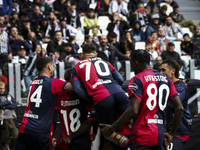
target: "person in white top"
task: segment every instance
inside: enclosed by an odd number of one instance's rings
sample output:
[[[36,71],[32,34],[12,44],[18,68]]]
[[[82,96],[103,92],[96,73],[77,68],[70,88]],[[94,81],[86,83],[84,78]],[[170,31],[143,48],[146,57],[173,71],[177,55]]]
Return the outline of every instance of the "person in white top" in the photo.
[[[127,16],[128,14],[127,3],[126,3],[122,0],[113,0],[110,4],[109,12],[112,16],[115,12],[118,12],[120,16]]]

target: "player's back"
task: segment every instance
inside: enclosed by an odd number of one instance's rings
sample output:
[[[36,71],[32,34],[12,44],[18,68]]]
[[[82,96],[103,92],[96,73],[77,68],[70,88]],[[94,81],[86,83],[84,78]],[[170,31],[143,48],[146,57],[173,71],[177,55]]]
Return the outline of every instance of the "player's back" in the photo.
[[[89,57],[91,58],[87,58],[80,62],[76,65],[73,71],[72,82],[77,77],[81,82],[82,86],[84,86],[87,92],[92,98],[95,104],[96,104],[103,99],[111,95],[122,91],[121,87],[118,84],[114,79],[112,75],[113,72],[115,68],[108,62],[101,59],[102,58],[96,57]]]
[[[176,90],[172,82],[172,81],[162,74],[152,69],[147,69],[140,73],[139,73],[129,81],[129,97],[133,94],[141,101],[138,115],[136,115],[134,122],[134,124],[131,130],[131,142],[135,142],[142,145],[147,146],[151,146],[162,145],[164,131],[163,127],[163,123],[165,119],[165,111],[164,111],[166,107],[168,99],[173,99],[173,96],[176,96],[177,94]]]
[[[56,102],[56,95],[63,90],[61,88],[64,86],[65,82],[61,80],[49,78],[45,76],[39,76],[39,77],[32,81],[30,86],[29,89],[29,93],[27,102],[27,106],[25,110],[25,113],[23,117],[19,131],[20,133],[24,133],[39,136],[46,138],[49,138],[51,129],[51,125],[53,117],[54,110]]]
[[[65,91],[57,96],[57,107],[59,111],[60,121],[61,131],[59,139],[62,137],[70,136],[79,129],[82,123],[87,119],[88,111],[87,106],[90,104],[84,100],[80,98],[74,93],[69,93]],[[57,147],[61,149],[68,149],[73,150],[84,149],[91,146],[91,144],[89,132],[88,132],[72,140],[68,145],[60,143],[60,140],[58,140]]]

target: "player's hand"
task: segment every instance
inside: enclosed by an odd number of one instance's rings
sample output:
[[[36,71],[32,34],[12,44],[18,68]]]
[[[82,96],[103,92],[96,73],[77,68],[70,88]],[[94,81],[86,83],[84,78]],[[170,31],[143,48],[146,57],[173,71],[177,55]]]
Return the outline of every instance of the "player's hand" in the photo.
[[[170,144],[173,138],[173,136],[168,133],[164,133],[164,142],[165,146],[171,145]]]
[[[57,142],[55,138],[53,138],[52,141],[52,146],[56,146],[57,144]]]
[[[60,140],[60,142],[65,144],[69,144],[71,141],[70,137],[62,137]]]
[[[104,128],[102,129],[101,130],[104,136],[110,137],[114,131],[112,130],[111,125],[105,124],[100,124],[101,128],[102,127]]]
[[[96,134],[92,133],[90,133],[90,140],[93,141],[95,140]]]

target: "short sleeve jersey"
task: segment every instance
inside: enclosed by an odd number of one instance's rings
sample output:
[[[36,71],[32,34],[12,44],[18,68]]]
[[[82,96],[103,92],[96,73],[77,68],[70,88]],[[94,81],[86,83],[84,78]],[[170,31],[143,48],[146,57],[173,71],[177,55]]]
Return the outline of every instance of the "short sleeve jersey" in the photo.
[[[140,105],[139,112],[135,117],[134,122],[134,124],[131,130],[131,138],[130,143],[135,142],[141,145],[148,146],[162,146],[164,134],[164,131],[163,124],[165,120],[165,109],[167,105],[167,101],[172,99],[178,95],[174,85],[172,81],[168,78],[155,70],[151,69],[147,69],[142,72],[137,74],[136,76],[131,79],[129,83],[128,89],[129,99],[132,95],[136,95],[134,96],[141,101]]]
[[[84,149],[91,146],[91,144],[89,132],[82,135],[78,137],[73,139],[70,143],[71,144],[64,144],[60,142],[60,138],[64,136],[66,136],[64,137],[70,136],[79,129],[82,123],[87,119],[88,111],[90,108],[89,103],[84,100],[80,98],[74,93],[69,93],[65,91],[63,91],[63,93],[58,95],[57,98],[57,107],[59,111],[60,121],[61,132],[60,135],[57,145],[58,148],[63,149],[77,150],[78,149]]]
[[[87,58],[77,64],[72,72],[72,77],[71,82],[73,83],[74,80],[79,80],[89,95],[90,95],[94,102],[96,104],[103,99],[113,94],[124,91],[122,89],[113,78],[112,74],[115,68],[108,62],[101,59],[102,58],[96,57],[89,57],[91,58]]]
[[[67,82],[63,81],[59,79],[55,79],[49,78],[45,76],[39,76],[39,77],[33,80],[30,85],[29,90],[27,105],[25,112],[23,116],[23,121],[22,119],[21,125],[19,129],[19,133],[24,133],[37,136],[41,136],[45,138],[49,138],[50,136],[52,120],[53,120],[54,109],[56,104],[56,96],[63,91],[62,89]]]
[[[178,128],[176,133],[182,135],[188,135],[190,134],[191,126],[192,122],[191,115],[188,104],[187,105],[189,97],[189,93],[188,89],[186,85],[183,81],[179,80],[174,83],[176,89],[178,93],[183,106],[184,110],[181,122]],[[169,132],[172,126],[173,117],[174,111],[174,109],[171,103],[169,102],[168,101],[167,108],[167,131]]]

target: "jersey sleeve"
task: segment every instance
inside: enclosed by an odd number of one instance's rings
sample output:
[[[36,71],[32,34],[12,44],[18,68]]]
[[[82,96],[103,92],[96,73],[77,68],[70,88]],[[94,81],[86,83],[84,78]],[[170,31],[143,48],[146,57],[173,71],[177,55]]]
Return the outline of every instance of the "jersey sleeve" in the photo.
[[[111,63],[107,62],[111,70],[111,72],[112,74],[115,69],[115,67],[113,67]]]
[[[141,80],[135,77],[131,79],[129,83],[128,90],[129,98],[134,94],[138,100],[139,99],[141,102],[143,91],[143,86]]]
[[[172,81],[171,79],[170,81],[170,91],[169,100],[171,100],[177,96],[178,96],[178,94],[173,82]]]
[[[74,80],[78,80],[78,76],[76,71],[75,68],[72,70],[71,82],[72,84]]]
[[[56,79],[53,79],[51,86],[52,93],[55,95],[56,95],[63,91],[64,86],[68,83],[67,82],[59,79],[54,78]]]

